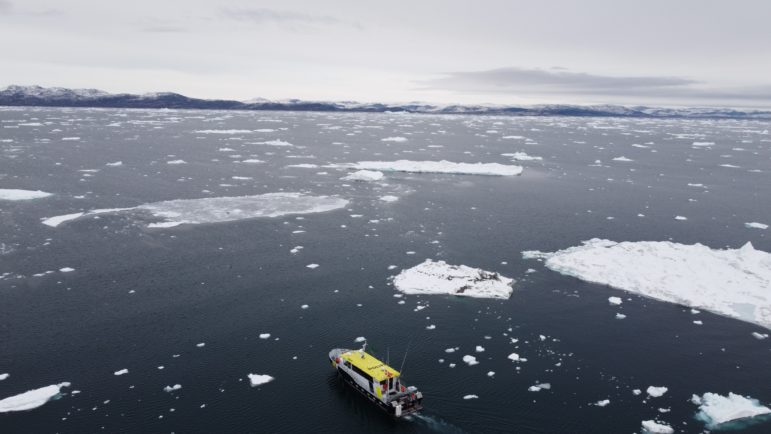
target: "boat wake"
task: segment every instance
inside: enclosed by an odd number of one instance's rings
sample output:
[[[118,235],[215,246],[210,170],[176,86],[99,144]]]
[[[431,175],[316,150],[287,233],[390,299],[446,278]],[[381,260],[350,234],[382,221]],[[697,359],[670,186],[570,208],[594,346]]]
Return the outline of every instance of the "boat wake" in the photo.
[[[452,424],[440,418],[433,416],[420,413],[415,413],[404,418],[404,419],[426,427],[435,432],[446,433],[458,433],[456,434],[467,433],[463,429]]]

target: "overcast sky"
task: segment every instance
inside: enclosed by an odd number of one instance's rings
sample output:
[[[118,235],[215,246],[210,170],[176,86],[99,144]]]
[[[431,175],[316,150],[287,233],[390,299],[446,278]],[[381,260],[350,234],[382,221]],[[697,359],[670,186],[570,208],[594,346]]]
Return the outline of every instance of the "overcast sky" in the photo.
[[[771,0],[632,0],[519,1],[499,0],[275,1],[225,0],[0,0],[0,87],[12,84],[97,88],[113,92],[172,91],[203,98],[251,99],[256,97],[397,102],[410,101],[515,104],[564,103],[608,103],[683,106],[725,106],[771,108]]]

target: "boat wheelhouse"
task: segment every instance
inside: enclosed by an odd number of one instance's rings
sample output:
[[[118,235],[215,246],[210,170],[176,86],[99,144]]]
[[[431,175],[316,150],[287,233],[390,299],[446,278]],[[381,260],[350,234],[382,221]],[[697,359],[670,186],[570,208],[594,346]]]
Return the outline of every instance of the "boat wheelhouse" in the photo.
[[[423,394],[413,386],[407,386],[402,383],[401,376],[399,372],[365,351],[366,344],[361,350],[341,349],[332,349],[328,355],[332,365],[346,382],[379,406],[395,417],[399,417],[420,411]]]

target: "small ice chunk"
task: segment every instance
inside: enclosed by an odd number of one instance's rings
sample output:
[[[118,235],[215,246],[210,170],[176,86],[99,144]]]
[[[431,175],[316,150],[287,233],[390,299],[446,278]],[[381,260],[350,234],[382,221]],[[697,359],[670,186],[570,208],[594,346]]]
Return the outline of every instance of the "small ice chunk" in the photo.
[[[166,164],[171,165],[176,165],[187,164],[186,160],[178,159],[176,160],[167,161]]]
[[[642,427],[645,433],[652,434],[673,434],[674,430],[671,426],[652,420],[647,420],[642,422]]]
[[[398,201],[399,198],[397,196],[390,195],[386,195],[379,197],[379,201],[380,200],[384,202],[393,202]]]
[[[643,392],[639,389],[635,389],[631,392],[636,396],[637,396],[641,394]]]
[[[627,316],[624,314],[620,313],[616,313],[615,318],[618,319],[625,319]]]
[[[0,200],[16,201],[23,200],[31,200],[35,199],[44,198],[52,195],[52,193],[49,193],[38,190],[34,191],[30,190],[14,189],[0,189]]]
[[[116,376],[119,376],[124,375],[129,373],[129,370],[124,368],[114,372],[115,377]]]
[[[479,363],[476,358],[476,357],[469,355],[464,355],[462,359],[463,362],[468,364],[469,366],[473,366]]]
[[[117,161],[115,162],[111,162],[104,164],[107,166],[113,167],[122,166],[123,164],[123,162],[121,161]]]
[[[768,229],[769,226],[766,224],[755,222],[748,222],[750,223],[745,223],[745,227],[750,228],[761,229],[766,230],[764,229]]]
[[[271,335],[270,333],[261,333],[259,336],[260,339],[269,339]]]
[[[70,267],[64,267],[59,269],[60,272],[66,273],[75,271],[75,269]]]
[[[767,339],[769,336],[769,334],[767,333],[752,332],[752,336],[759,340]]]
[[[205,346],[205,343],[203,342],[196,344],[196,347],[200,348]]]
[[[619,297],[612,296],[614,297],[609,297],[608,300],[611,305],[618,305],[622,304],[622,299]]]
[[[595,403],[596,406],[603,407],[607,406],[610,402],[609,398],[604,400],[601,400]]]
[[[495,372],[493,371],[489,371],[487,374],[488,377],[493,377],[495,374]]]
[[[484,352],[485,350],[485,348],[481,346],[476,346],[475,351],[478,353]]]
[[[166,386],[162,389],[166,392],[169,393],[179,390],[183,387],[179,384],[176,384],[172,386]]]
[[[684,221],[688,220],[687,217],[682,216],[678,215],[676,217],[675,215],[675,220]]]
[[[356,342],[358,343],[366,341],[366,338],[362,336],[358,336],[360,337],[355,338],[354,342]]]
[[[308,304],[304,304],[300,306],[302,310],[303,309],[308,309],[309,307],[309,305]]]
[[[541,383],[529,387],[527,391],[534,392],[538,392],[542,390],[547,390],[551,389],[551,384],[549,383]]]
[[[510,353],[512,354],[508,355],[508,359],[512,360],[512,361],[516,362],[520,361],[520,357],[519,354],[515,353]]]
[[[264,374],[253,374],[249,373],[248,376],[251,386],[254,387],[273,381],[274,377]]]
[[[306,265],[306,268],[313,269],[317,268],[318,266],[319,268],[319,264],[313,263]]]
[[[632,162],[633,160],[623,156],[619,156],[621,157],[616,157],[612,159],[613,161],[626,162]]]
[[[9,376],[9,374],[7,373],[2,373],[4,374],[0,374],[0,381],[2,381],[8,378]]]
[[[667,387],[659,386],[661,387],[653,386],[649,386],[646,390],[647,394],[652,397],[660,397],[664,395],[668,390],[668,388]]]
[[[407,138],[399,136],[394,136],[392,137],[388,137],[381,139],[381,141],[386,142],[406,142],[407,140]]]
[[[464,400],[476,399],[480,398],[477,395],[473,394],[468,394],[463,397]]]

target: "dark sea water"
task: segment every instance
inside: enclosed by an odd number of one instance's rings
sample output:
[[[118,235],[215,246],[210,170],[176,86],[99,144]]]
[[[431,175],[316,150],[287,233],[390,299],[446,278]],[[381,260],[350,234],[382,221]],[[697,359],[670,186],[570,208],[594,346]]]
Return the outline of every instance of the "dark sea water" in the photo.
[[[771,223],[771,124],[765,122],[571,118],[522,118],[418,115],[0,108],[0,187],[54,192],[52,197],[27,201],[0,201],[0,276],[0,330],[0,372],[11,375],[0,383],[0,398],[69,380],[62,397],[31,411],[0,414],[1,433],[269,433],[273,432],[640,433],[642,420],[658,419],[685,433],[703,432],[691,394],[734,392],[771,403],[771,339],[757,340],[751,335],[759,326],[645,298],[563,276],[520,256],[526,250],[556,251],[595,237],[619,241],[663,241],[737,248],[750,240],[757,250],[771,251],[770,230],[745,228],[744,222]],[[339,196],[350,201],[345,210],[150,230],[146,225],[159,219],[136,212],[107,214],[70,221],[54,228],[41,224],[42,218],[102,208],[130,207],[164,200],[263,194],[275,191]],[[425,393],[424,412],[407,420],[393,420],[340,382],[326,359],[331,347],[354,347],[357,336],[366,336],[372,349],[398,367],[409,344],[403,376]],[[512,297],[506,301],[442,296],[395,296],[389,277],[428,258],[495,271],[517,280]],[[361,161],[398,159],[521,164],[525,172],[517,177],[387,173],[383,183],[342,182],[345,171],[323,165]],[[734,428],[743,433],[771,433],[771,420]],[[501,153],[526,152],[544,160],[513,163]],[[269,374],[276,380],[252,389],[246,375]],[[661,398],[645,397],[650,385],[669,387]],[[198,130],[272,130],[209,135]],[[292,148],[253,143],[278,139],[292,143]],[[528,386],[550,382],[550,389],[529,393]],[[460,358],[474,354],[481,363],[468,367]],[[506,356],[515,351],[528,362],[513,364]],[[610,295],[625,298],[621,307],[609,306]],[[391,204],[378,199],[384,194],[400,197]],[[183,388],[170,394],[162,389],[176,383]],[[714,142],[713,146],[694,148],[692,142]],[[394,136],[407,138],[401,143],[380,140]],[[288,168],[305,162],[319,168]],[[259,164],[237,163],[246,159],[264,160]],[[593,405],[608,398],[608,407]]]

